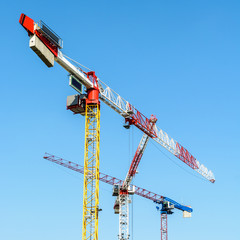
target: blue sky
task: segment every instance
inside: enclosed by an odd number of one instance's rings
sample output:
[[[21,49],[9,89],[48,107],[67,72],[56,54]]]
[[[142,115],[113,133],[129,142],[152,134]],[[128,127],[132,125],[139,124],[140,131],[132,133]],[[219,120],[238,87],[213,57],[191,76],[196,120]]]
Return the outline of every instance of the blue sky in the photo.
[[[21,12],[37,21],[41,19],[63,38],[64,44],[63,52],[70,57],[95,70],[98,77],[147,116],[154,114],[158,117],[157,125],[188,149],[196,158],[215,173],[216,183],[212,184],[200,178],[193,171],[152,141],[148,145],[139,168],[139,173],[135,179],[134,184],[171,198],[181,203],[192,206],[194,211],[191,219],[183,219],[181,213],[177,211],[168,220],[169,239],[187,240],[214,239],[239,239],[239,213],[238,203],[240,199],[239,123],[240,119],[239,103],[240,57],[240,32],[239,1],[175,1],[124,1],[43,1],[35,3],[31,1],[1,2],[1,85],[0,89],[1,107],[1,159],[0,176],[1,196],[0,239],[9,240],[17,239],[24,240],[81,239],[83,176],[55,165],[42,159],[44,152],[49,152],[78,163],[83,164],[84,142],[84,118],[66,111],[66,96],[76,93],[68,85],[67,72],[57,64],[49,70],[28,46],[28,35],[18,22]],[[101,107],[101,132],[100,171],[119,178],[124,178],[142,133],[137,129],[124,130],[123,119],[102,102]],[[160,239],[160,216],[152,202],[134,195],[131,213],[133,228],[130,239]],[[100,183],[100,206],[103,210],[100,215],[99,224],[99,239],[117,239],[118,229],[118,216],[113,214],[114,199],[111,195],[111,187]]]

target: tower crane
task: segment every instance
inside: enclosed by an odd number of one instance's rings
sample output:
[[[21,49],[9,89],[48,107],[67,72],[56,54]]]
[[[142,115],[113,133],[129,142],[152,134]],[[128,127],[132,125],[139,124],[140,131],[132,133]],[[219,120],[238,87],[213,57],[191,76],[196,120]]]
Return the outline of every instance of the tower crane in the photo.
[[[131,193],[133,189],[135,194],[144,198],[151,200],[155,203],[162,206],[160,210],[159,206],[155,207],[161,212],[161,240],[166,240],[168,239],[167,230],[167,215],[172,214],[174,209],[177,209],[182,211],[183,213],[183,217],[191,217],[191,214],[193,210],[191,207],[180,204],[177,202],[171,199],[149,191],[140,187],[130,184],[129,185],[128,189]],[[79,173],[84,174],[84,167],[79,164],[72,162],[48,153],[45,153],[44,157],[43,158],[59,165],[70,169]],[[117,186],[123,186],[126,179],[124,181],[111,176],[100,172],[99,175],[99,180],[110,185]],[[115,205],[115,211],[119,211],[116,206],[116,202]],[[116,190],[119,191],[119,189]]]
[[[158,206],[156,207],[159,212],[160,210],[161,216],[161,240],[167,240],[168,238],[168,231],[167,216],[173,214],[173,209],[175,208],[179,210],[183,211],[183,216],[184,218],[188,218],[191,217],[191,212],[186,209],[190,208],[189,206],[185,206],[178,203],[166,197],[165,197],[163,201],[155,200],[154,202],[162,205],[161,210]]]
[[[19,22],[27,32],[30,39],[29,46],[40,58],[48,67],[53,67],[55,61],[66,70],[70,75],[69,85],[81,94],[71,96],[69,100],[68,109],[85,116],[85,133],[84,168],[83,215],[83,219],[82,240],[94,239],[98,240],[98,223],[99,201],[99,154],[100,132],[100,100],[124,117],[126,126],[134,125],[144,133],[161,145],[170,152],[194,170],[213,183],[216,181],[211,170],[209,170],[194,157],[189,151],[154,124],[131,104],[114,91],[97,77],[94,71],[86,72],[81,69],[75,64],[71,63],[61,51],[63,47],[63,41],[57,34],[42,21],[36,22],[25,14],[21,14]],[[82,94],[83,86],[87,94]]]
[[[130,235],[129,234],[129,201],[130,203],[129,195],[133,195],[134,193],[134,188],[130,187],[131,182],[136,173],[137,169],[138,166],[145,150],[149,139],[148,135],[144,133],[134,156],[131,164],[125,179],[122,185],[114,185],[113,192],[113,196],[117,196],[114,206],[114,210],[115,214],[119,214],[119,234],[118,236],[119,240],[128,240]],[[157,120],[155,116],[151,116],[150,121],[152,123],[152,127],[153,127]]]

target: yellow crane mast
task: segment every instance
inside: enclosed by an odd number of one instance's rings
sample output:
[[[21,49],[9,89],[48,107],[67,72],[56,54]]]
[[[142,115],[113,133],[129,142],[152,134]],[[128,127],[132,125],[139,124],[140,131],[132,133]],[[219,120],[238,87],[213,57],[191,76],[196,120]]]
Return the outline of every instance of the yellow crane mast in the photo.
[[[84,166],[84,179],[83,202],[83,214],[82,237],[83,240],[98,240],[98,221],[99,199],[99,157],[100,123],[100,114],[99,105],[93,104],[86,104],[85,135],[85,143]]]
[[[100,103],[98,99],[99,95],[99,91],[97,85],[97,78],[94,72],[90,72],[86,74],[90,80],[94,83],[95,88],[88,89],[85,110],[85,142],[84,165],[84,179],[83,202],[83,215],[82,236],[82,240],[98,240],[98,222],[99,200],[99,156],[100,148],[99,150],[100,136]]]

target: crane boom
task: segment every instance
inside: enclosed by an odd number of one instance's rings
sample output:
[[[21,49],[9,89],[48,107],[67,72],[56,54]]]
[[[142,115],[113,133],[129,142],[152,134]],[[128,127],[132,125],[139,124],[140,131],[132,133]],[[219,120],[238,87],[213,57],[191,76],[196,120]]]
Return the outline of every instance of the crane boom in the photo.
[[[211,170],[209,170],[202,164],[200,164],[198,160],[186,149],[179,143],[172,138],[165,132],[154,124],[152,124],[150,120],[141,113],[127,101],[125,100],[118,94],[111,89],[105,84],[102,81],[98,80],[99,87],[100,91],[100,99],[104,102],[114,110],[124,117],[126,121],[136,126],[155,141],[166,149],[194,170],[200,174],[209,181],[213,183],[215,182],[215,178]]]
[[[136,126],[142,131],[167,150],[186,164],[201,175],[208,180],[213,183],[215,182],[215,178],[213,172],[209,170],[202,164],[185,148],[179,143],[172,138],[155,124],[152,124],[150,120],[146,117],[132,105],[109,87],[104,83],[98,79],[99,88],[100,92],[100,99],[118,113],[125,118],[125,121]]]
[[[138,166],[142,157],[144,151],[149,140],[149,136],[144,133],[139,145],[133,159],[126,177],[124,181],[123,187],[127,188],[131,182],[133,178],[136,173],[137,169]]]
[[[214,173],[210,170],[209,170],[194,157],[190,152],[161,129],[151,123],[150,119],[146,117],[132,105],[99,79],[97,79],[97,82],[93,82],[88,78],[84,72],[65,58],[60,50],[62,43],[59,38],[51,29],[44,25],[36,23],[24,14],[21,14],[19,22],[26,30],[30,36],[30,45],[31,47],[49,67],[53,66],[54,60],[60,64],[65,69],[71,74],[72,74],[88,89],[94,87],[98,87],[100,92],[99,97],[100,99],[118,113],[125,118],[125,122],[130,125],[134,125],[182,161],[209,181],[213,183],[215,182]],[[47,49],[45,52],[41,52],[41,48],[38,48],[37,45],[31,44],[31,38],[34,37],[39,40],[40,42]],[[57,43],[59,40],[61,44]]]
[[[159,204],[163,202],[163,201],[167,201],[171,203],[176,208],[182,211],[192,212],[194,210],[190,207],[188,207],[181,204],[169,198],[152,192],[143,188],[134,185],[130,185],[132,188],[135,187],[135,194],[147,199],[151,200],[156,203]],[[83,166],[73,162],[64,159],[48,153],[45,153],[45,154],[43,158],[47,160],[52,162],[70,169],[79,173],[84,174],[84,168]],[[101,172],[99,174],[99,180],[110,185],[122,185],[124,181]]]
[[[135,154],[134,156],[131,164],[124,182],[122,187],[126,189],[127,189],[136,173],[137,169],[138,166],[145,150],[148,142],[149,140],[149,135],[148,135],[145,133],[144,133],[139,144]],[[155,116],[152,115],[150,119],[151,127],[150,131],[153,128],[157,120]]]

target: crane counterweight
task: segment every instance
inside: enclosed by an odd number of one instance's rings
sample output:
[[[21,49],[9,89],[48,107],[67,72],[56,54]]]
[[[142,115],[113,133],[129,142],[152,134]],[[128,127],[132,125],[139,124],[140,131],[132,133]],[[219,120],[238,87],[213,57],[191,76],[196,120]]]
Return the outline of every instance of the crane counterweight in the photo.
[[[32,35],[30,38],[29,46],[40,58],[48,67],[53,67],[54,65],[54,55],[42,42],[37,36],[38,35]]]

